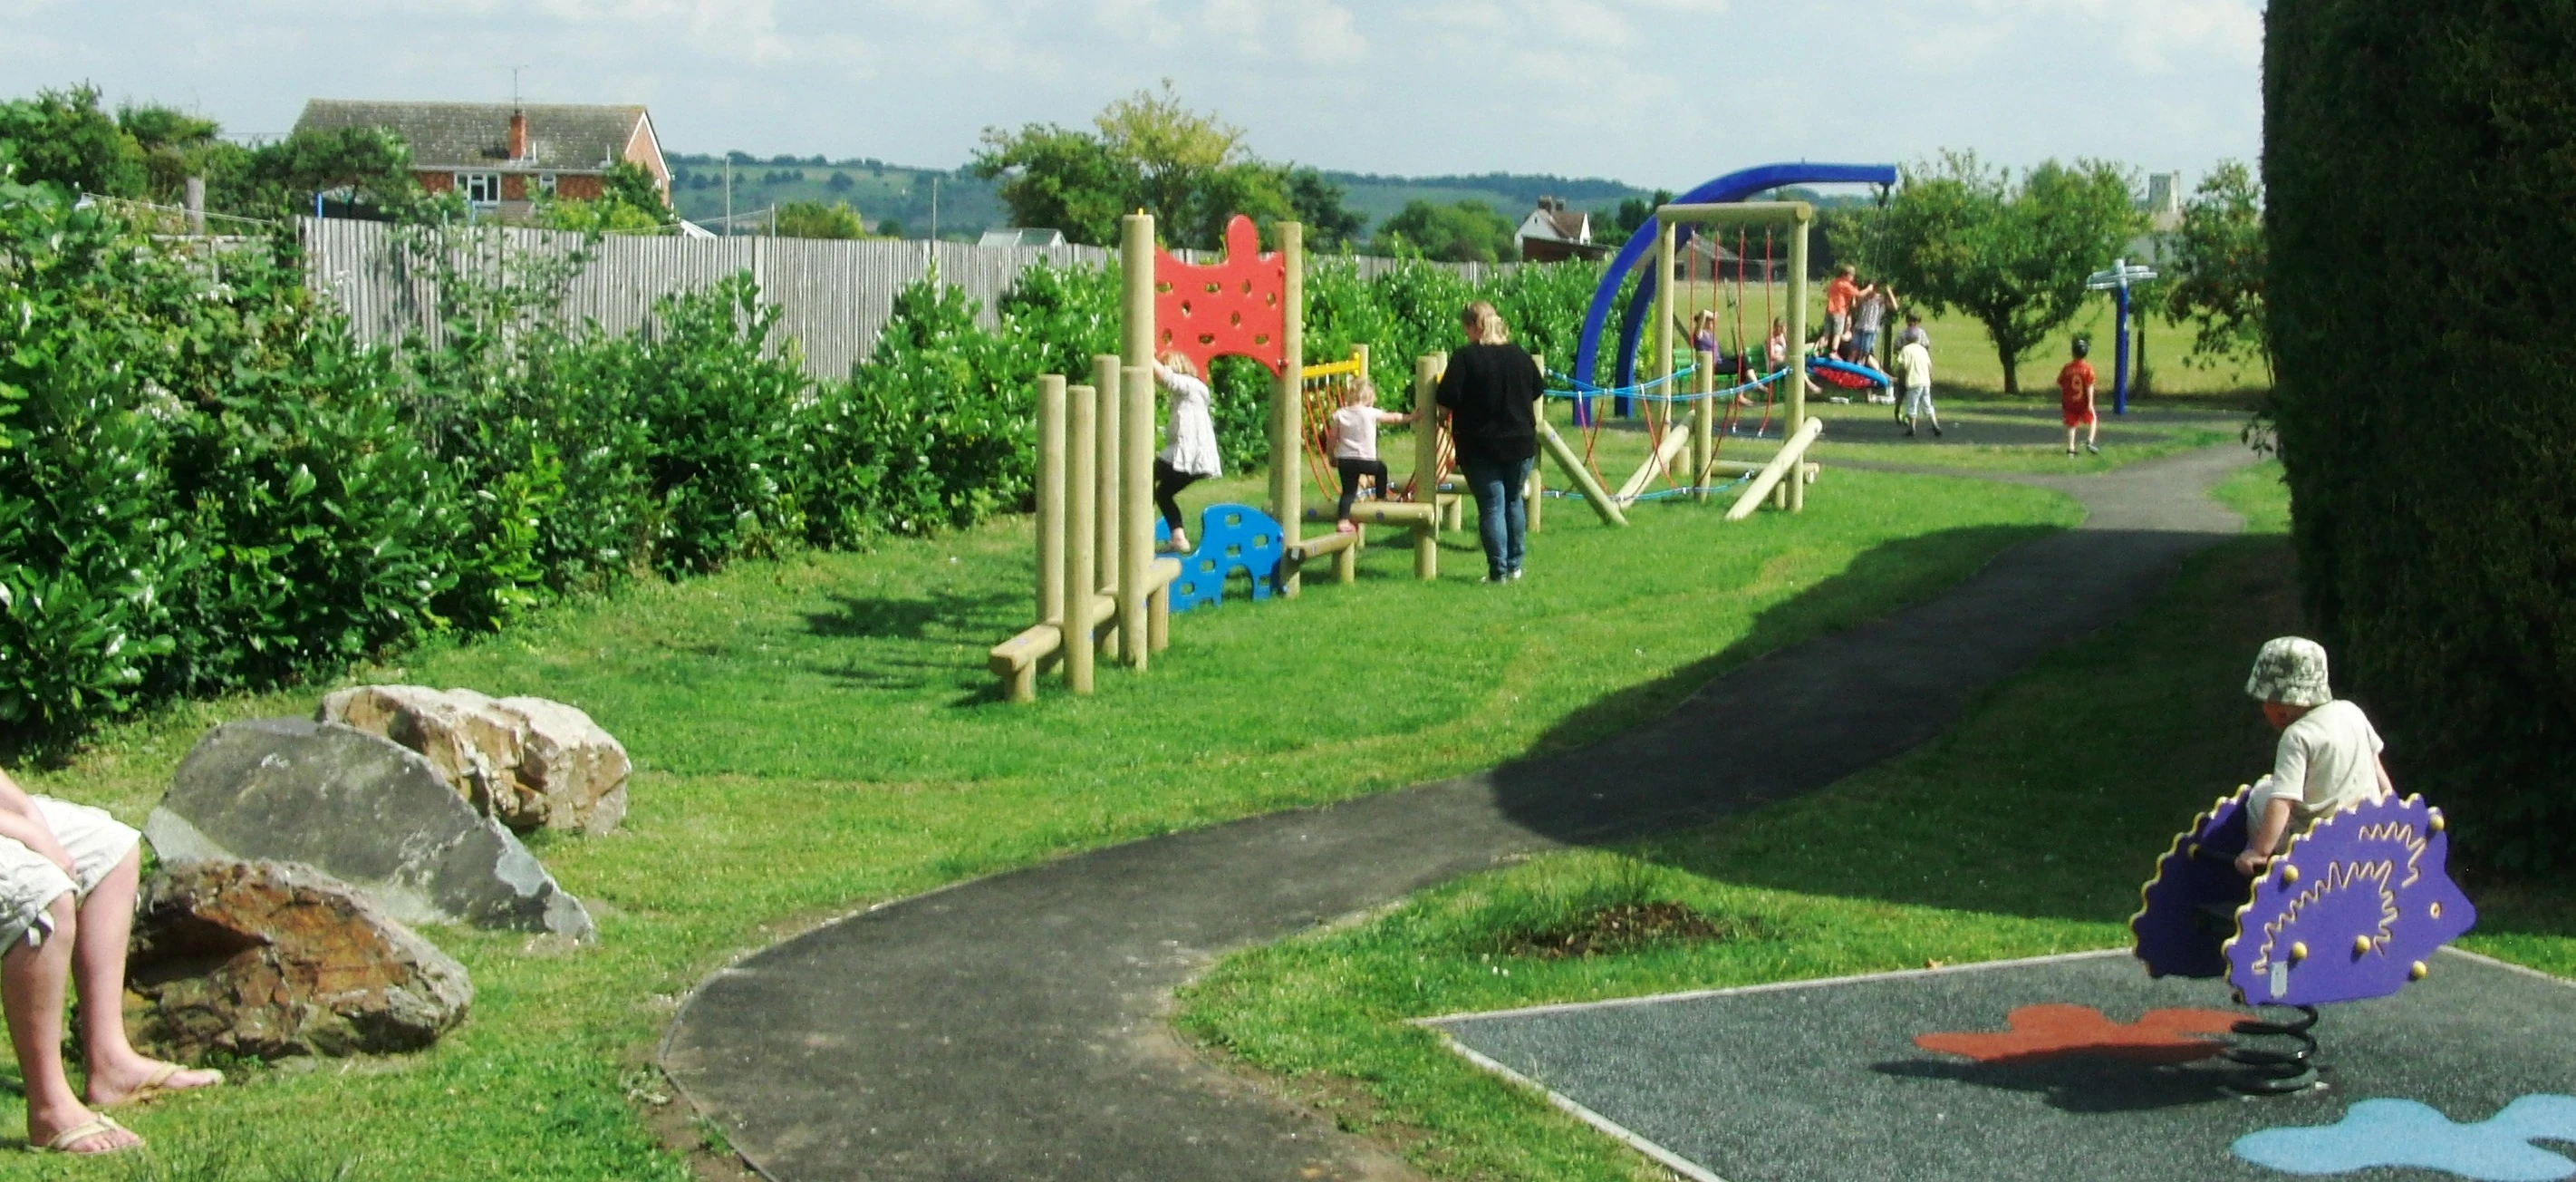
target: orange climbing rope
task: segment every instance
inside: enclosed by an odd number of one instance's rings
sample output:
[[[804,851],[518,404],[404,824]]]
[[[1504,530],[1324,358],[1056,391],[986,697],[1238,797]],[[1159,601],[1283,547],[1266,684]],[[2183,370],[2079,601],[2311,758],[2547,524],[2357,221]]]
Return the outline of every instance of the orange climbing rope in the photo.
[[[1365,379],[1361,355],[1356,349],[1350,359],[1304,368],[1301,384],[1301,435],[1309,472],[1317,489],[1327,498],[1338,497],[1335,469],[1330,456],[1330,417],[1341,405],[1344,394],[1352,384]]]

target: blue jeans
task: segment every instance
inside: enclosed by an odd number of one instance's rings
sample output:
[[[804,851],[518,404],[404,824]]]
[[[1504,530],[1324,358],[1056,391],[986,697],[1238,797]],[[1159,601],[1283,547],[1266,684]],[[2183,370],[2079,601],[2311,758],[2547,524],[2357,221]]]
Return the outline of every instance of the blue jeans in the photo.
[[[1526,505],[1522,495],[1535,462],[1534,458],[1500,461],[1461,458],[1461,470],[1477,503],[1480,535],[1489,566],[1489,576],[1498,580],[1522,569],[1526,528]]]

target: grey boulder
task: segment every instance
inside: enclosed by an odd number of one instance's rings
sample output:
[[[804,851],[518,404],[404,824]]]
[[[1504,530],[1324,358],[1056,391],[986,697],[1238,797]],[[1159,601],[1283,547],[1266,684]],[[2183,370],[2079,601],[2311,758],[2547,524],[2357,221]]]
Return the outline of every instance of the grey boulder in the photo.
[[[393,918],[408,924],[464,922],[480,927],[547,932],[588,940],[596,937],[593,922],[578,900],[561,890],[537,859],[501,823],[477,813],[422,756],[387,740],[340,725],[293,718],[228,723],[209,732],[184,759],[165,798],[146,821],[145,832],[164,863],[275,861],[305,864],[355,887]]]

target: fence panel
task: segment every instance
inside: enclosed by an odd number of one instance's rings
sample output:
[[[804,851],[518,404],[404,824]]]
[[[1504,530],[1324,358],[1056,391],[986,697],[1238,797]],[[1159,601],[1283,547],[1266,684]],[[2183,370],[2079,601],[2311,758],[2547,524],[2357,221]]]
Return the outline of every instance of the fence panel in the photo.
[[[998,302],[1028,266],[1111,266],[1118,252],[1093,246],[1026,247],[898,240],[823,240],[759,237],[702,239],[620,235],[591,243],[591,260],[567,286],[560,309],[567,322],[623,335],[647,324],[655,301],[668,294],[703,289],[729,275],[748,269],[759,284],[763,301],[780,309],[779,338],[797,341],[809,376],[838,379],[869,356],[902,288],[933,273],[977,301],[979,323],[994,327]],[[309,285],[345,310],[361,342],[396,345],[413,332],[435,345],[442,337],[433,271],[408,251],[394,226],[370,221],[299,219]],[[457,269],[491,275],[536,259],[563,259],[584,248],[583,234],[509,227],[488,239],[470,239],[453,246],[448,263]],[[1439,264],[1478,284],[1514,265]],[[1364,280],[1394,268],[1396,260],[1359,256],[1351,260]],[[1192,262],[1212,258],[1204,252],[1177,251]]]

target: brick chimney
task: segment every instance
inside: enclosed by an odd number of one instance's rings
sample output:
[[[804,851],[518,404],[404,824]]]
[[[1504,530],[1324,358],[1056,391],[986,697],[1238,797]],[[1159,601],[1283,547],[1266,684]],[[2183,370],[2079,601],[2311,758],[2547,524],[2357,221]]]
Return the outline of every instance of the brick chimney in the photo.
[[[526,160],[529,155],[527,118],[523,110],[514,110],[510,118],[508,138],[508,156],[512,161]]]

